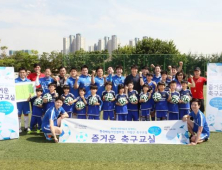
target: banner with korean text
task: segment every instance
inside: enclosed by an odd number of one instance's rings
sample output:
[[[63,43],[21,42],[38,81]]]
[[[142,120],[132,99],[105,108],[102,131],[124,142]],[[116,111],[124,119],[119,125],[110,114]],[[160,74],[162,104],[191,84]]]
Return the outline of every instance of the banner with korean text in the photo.
[[[18,114],[15,96],[15,87],[14,68],[12,67],[0,67],[0,140],[5,140],[17,138],[19,137],[19,129],[18,118]]]
[[[207,94],[206,109],[206,113],[207,121],[211,132],[212,131],[221,132],[222,130],[222,63],[208,63],[207,68]]]
[[[186,122],[180,120],[176,121],[148,121],[150,122],[144,121],[116,121],[94,120],[67,119],[63,119],[61,127],[62,127],[63,131],[59,138],[59,143],[107,143],[114,144],[112,143],[133,144],[189,144],[189,136]]]

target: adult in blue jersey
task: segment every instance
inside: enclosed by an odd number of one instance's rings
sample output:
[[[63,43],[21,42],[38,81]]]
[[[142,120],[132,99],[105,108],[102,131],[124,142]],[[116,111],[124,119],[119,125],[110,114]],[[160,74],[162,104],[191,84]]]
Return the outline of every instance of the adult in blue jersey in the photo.
[[[112,90],[116,93],[114,94],[118,94],[118,85],[120,84],[124,84],[125,78],[126,77],[122,76],[123,68],[122,66],[117,66],[116,69],[116,75],[115,75],[112,77],[106,80],[112,82]]]
[[[70,89],[70,93],[71,93],[76,97],[80,96],[79,95],[78,89],[75,89],[74,84],[75,86],[75,82],[77,82],[77,70],[74,66],[73,68],[71,68],[70,72],[70,76],[67,80],[67,84],[69,85]]]
[[[59,97],[55,99],[55,105],[49,108],[46,112],[43,118],[42,123],[42,130],[45,135],[47,140],[52,140],[50,135],[47,133],[52,133],[52,134],[54,137],[55,142],[57,143],[58,141],[56,134],[60,134],[62,133],[62,129],[60,128],[61,124],[61,119],[67,118],[69,117],[68,115],[62,107],[63,103],[63,98],[61,97]]]
[[[206,119],[204,115],[200,110],[201,103],[199,99],[192,99],[191,104],[191,106],[192,112],[191,112],[183,117],[183,121],[187,121],[188,129],[191,134],[190,141],[191,139],[191,145],[195,145],[203,142],[208,140],[210,135],[209,127],[207,123]],[[193,119],[193,121],[190,120],[190,117],[194,118]]]
[[[28,115],[30,112],[29,102],[27,101],[23,101],[25,102],[17,102],[18,115],[19,125],[19,130],[20,134],[22,132],[21,125],[21,116],[23,112],[24,116],[24,121],[25,127],[24,131],[29,131],[30,129],[28,127],[29,121],[29,117]],[[26,76],[26,69],[24,68],[19,68],[19,77],[15,79],[15,83],[22,83],[31,82],[31,80],[27,79]]]
[[[96,70],[96,77],[95,75],[95,71],[92,72],[91,79],[91,83],[92,85],[96,85],[97,87],[97,96],[98,94],[101,98],[102,94],[102,93],[105,89],[104,82],[103,71],[102,67],[98,67]]]
[[[152,81],[155,81],[157,85],[161,80],[161,67],[158,65],[156,65],[155,68],[154,73],[155,71]]]
[[[40,78],[38,73],[37,72],[37,77],[35,83],[36,83],[36,87],[37,86],[41,85],[41,87],[43,90],[43,94],[49,93],[48,85],[53,82],[54,82],[54,80],[51,76],[51,72],[50,68],[46,68],[45,71],[45,76],[46,77]]]
[[[88,66],[84,65],[81,68],[81,75],[79,77],[77,76],[74,86],[75,89],[78,89],[80,86],[80,88],[84,88],[86,91],[85,96],[86,98],[91,94],[90,89],[91,82],[91,78],[88,74]]]

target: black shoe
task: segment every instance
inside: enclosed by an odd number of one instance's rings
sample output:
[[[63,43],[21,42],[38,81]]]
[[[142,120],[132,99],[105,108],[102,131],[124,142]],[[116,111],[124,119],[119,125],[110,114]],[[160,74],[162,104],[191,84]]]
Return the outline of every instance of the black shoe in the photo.
[[[30,130],[30,128],[24,128],[24,132],[29,132]]]

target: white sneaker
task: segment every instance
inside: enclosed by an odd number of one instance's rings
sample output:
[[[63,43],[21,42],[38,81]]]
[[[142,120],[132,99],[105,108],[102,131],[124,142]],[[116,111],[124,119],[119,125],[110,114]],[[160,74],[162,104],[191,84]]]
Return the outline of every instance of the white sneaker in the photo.
[[[22,133],[22,129],[19,129],[19,133]]]

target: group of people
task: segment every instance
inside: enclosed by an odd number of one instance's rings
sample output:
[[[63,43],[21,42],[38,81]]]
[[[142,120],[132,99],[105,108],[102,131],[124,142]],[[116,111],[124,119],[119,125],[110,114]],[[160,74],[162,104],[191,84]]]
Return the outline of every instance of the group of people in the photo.
[[[200,76],[201,72],[199,67],[194,68],[194,76],[190,75],[188,80],[182,70],[183,62],[179,62],[179,68],[168,66],[169,71],[163,71],[159,65],[151,65],[155,73],[151,73],[147,66],[142,67],[141,72],[136,65],[131,66],[131,73],[127,77],[123,76],[123,70],[122,66],[116,66],[114,75],[114,69],[110,66],[107,71],[108,75],[104,75],[103,67],[99,67],[89,75],[87,65],[81,66],[81,74],[79,77],[77,68],[71,68],[70,73],[67,77],[66,67],[59,67],[59,75],[53,77],[50,68],[46,68],[43,75],[40,64],[34,64],[34,72],[28,75],[25,68],[19,68],[19,76],[14,81],[18,83],[34,81],[36,86],[36,96],[30,96],[26,102],[17,102],[20,128],[21,133],[21,115],[24,114],[25,130],[32,134],[35,125],[38,124],[38,128],[37,133],[40,133],[41,128],[48,140],[52,139],[49,133],[51,133],[57,143],[58,141],[56,134],[62,134],[61,123],[61,119],[68,118],[86,119],[99,120],[101,111],[103,114],[103,120],[132,121],[167,120],[177,120],[181,119],[187,121],[189,131],[191,134],[191,144],[196,144],[205,141],[209,138],[209,129],[204,114],[204,104],[203,87],[207,80],[206,78]],[[32,115],[29,130],[29,119],[28,114],[30,113],[29,102],[31,102],[32,110]],[[186,101],[182,100],[187,96]]]

